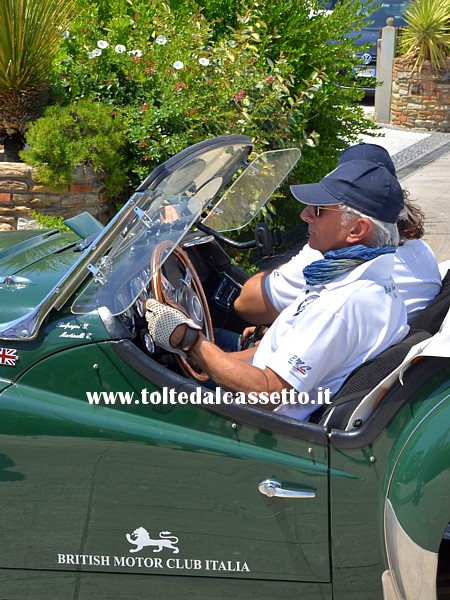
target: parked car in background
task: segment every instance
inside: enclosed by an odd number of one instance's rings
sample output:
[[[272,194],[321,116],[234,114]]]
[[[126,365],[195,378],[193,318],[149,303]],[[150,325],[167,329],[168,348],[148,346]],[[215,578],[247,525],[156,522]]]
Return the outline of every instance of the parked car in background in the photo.
[[[409,1],[385,0],[381,3],[376,0],[369,0],[362,9],[369,13],[371,7],[377,6],[376,10],[367,15],[366,24],[361,30],[350,33],[350,37],[355,38],[356,51],[356,55],[359,60],[359,64],[355,68],[355,75],[361,79],[361,83],[367,97],[373,97],[375,92],[376,62],[377,64],[377,42],[381,35],[381,30],[386,24],[388,18],[394,18],[394,27],[402,27],[406,25],[403,15]],[[339,0],[329,0],[326,4],[327,10],[332,10]],[[357,50],[363,46],[367,47],[363,51]]]

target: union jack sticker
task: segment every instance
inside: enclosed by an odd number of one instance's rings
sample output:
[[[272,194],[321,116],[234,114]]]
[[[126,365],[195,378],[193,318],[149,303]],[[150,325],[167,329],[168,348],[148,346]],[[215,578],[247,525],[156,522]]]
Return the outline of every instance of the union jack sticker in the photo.
[[[16,361],[18,360],[17,351],[16,349],[4,348],[0,348],[0,365],[12,366],[16,366]]]

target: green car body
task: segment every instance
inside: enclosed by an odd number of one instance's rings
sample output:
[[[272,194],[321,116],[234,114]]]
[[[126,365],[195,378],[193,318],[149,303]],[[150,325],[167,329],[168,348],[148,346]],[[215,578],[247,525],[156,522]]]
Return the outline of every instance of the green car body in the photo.
[[[414,349],[411,356],[363,400],[345,428],[298,421],[232,402],[219,404],[183,403],[184,394],[196,394],[200,383],[190,380],[164,354],[145,344],[136,304],[116,298],[103,304],[112,262],[122,269],[111,289],[118,294],[136,255],[140,270],[140,253],[126,239],[139,215],[136,197],[109,228],[74,226],[78,233],[44,232],[0,232],[0,358],[0,499],[3,513],[0,525],[0,598],[23,600],[178,598],[284,598],[307,600],[429,600],[449,597],[450,581],[448,526],[450,519],[450,394],[449,325]],[[201,278],[210,305],[224,280],[242,283],[246,276],[232,263],[214,238],[184,231],[175,240],[183,244]],[[210,147],[205,141],[172,160],[168,173],[177,173]],[[215,148],[234,146],[245,160],[252,149],[248,138],[236,136],[209,141]],[[158,201],[161,184],[167,197],[163,170],[150,180],[150,202]],[[225,167],[234,172],[244,161],[223,159],[219,180],[228,183]],[[215,323],[222,308],[219,300],[211,310]],[[241,325],[227,307],[228,324]],[[166,396],[167,404],[151,403],[158,394]],[[276,485],[295,494],[280,497]],[[154,274],[147,269],[146,290]]]

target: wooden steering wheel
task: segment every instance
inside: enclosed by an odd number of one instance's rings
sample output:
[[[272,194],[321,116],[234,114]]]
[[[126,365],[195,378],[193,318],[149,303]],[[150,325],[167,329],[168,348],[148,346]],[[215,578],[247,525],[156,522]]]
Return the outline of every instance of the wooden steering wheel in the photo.
[[[151,290],[153,298],[164,304],[180,310],[185,313],[199,326],[208,340],[214,343],[214,335],[211,317],[208,305],[200,279],[186,252],[170,241],[162,241],[153,251],[151,259],[151,271],[153,275],[151,281]],[[208,380],[208,375],[200,370],[189,358],[184,358],[175,353],[174,358],[184,373],[196,381],[203,382]],[[162,264],[164,259],[170,251],[172,255]]]

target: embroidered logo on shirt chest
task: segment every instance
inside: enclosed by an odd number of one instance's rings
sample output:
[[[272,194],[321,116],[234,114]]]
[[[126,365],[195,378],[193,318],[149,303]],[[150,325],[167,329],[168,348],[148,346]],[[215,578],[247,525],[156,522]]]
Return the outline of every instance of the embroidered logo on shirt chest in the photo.
[[[299,304],[293,316],[295,317],[305,310],[309,304],[310,304],[319,298],[321,296],[317,293],[313,293],[309,295]]]

